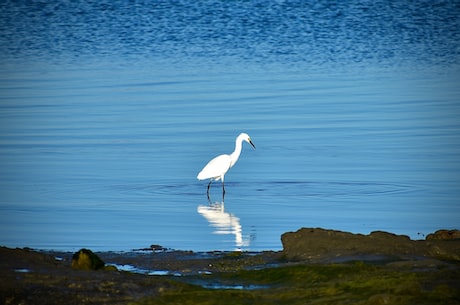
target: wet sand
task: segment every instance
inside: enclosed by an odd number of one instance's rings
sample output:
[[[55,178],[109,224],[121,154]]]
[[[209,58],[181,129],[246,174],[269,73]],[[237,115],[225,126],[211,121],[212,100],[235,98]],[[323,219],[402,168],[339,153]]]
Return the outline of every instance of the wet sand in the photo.
[[[364,235],[314,228],[283,234],[283,251],[273,252],[194,252],[163,249],[159,247],[128,252],[101,252],[95,254],[106,263],[102,270],[72,270],[72,257],[75,253],[24,249],[0,248],[0,269],[1,273],[0,300],[3,304],[314,304],[460,304],[460,240],[456,238],[414,241],[402,236],[381,232]]]

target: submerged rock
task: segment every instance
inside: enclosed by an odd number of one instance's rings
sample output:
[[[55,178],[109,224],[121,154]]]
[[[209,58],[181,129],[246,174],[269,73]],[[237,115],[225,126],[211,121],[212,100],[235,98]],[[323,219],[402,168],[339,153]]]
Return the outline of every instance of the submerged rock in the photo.
[[[91,250],[87,249],[81,249],[73,255],[72,259],[72,263],[71,265],[73,269],[80,270],[94,270],[103,269],[105,265],[105,263],[94,253]]]
[[[341,257],[354,257],[358,258],[363,255],[382,256],[403,256],[407,255],[418,256],[427,256],[445,259],[456,260],[460,260],[460,240],[453,240],[413,241],[407,236],[378,231],[373,232],[368,235],[358,234],[333,230],[328,230],[320,228],[303,228],[295,232],[288,232],[283,234],[281,238],[283,246],[283,253],[287,259],[298,260],[331,260]]]

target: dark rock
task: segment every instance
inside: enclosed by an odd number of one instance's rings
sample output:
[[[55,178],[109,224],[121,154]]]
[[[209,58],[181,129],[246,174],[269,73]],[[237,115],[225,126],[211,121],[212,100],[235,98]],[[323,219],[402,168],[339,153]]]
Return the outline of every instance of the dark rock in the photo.
[[[167,249],[160,245],[155,244],[151,244],[153,245],[150,245],[150,249],[153,251],[166,251]]]
[[[81,249],[73,255],[72,259],[72,263],[71,265],[73,269],[80,270],[94,270],[103,269],[105,265],[105,263],[95,254],[90,250],[86,249]]]
[[[447,240],[460,239],[460,230],[448,230],[442,229],[444,230],[439,230],[433,233],[427,235],[426,240]]]
[[[410,241],[410,238],[408,236],[404,235],[397,235],[395,234],[382,231],[372,231],[369,236],[372,238],[374,238],[384,241],[382,240],[394,241],[396,240],[400,242],[406,242]]]
[[[460,260],[460,240],[456,241],[447,241],[435,240],[431,242],[410,240],[408,236],[389,233],[380,231],[376,231],[367,235],[317,228],[303,228],[295,232],[288,232],[283,234],[281,238],[283,246],[283,253],[287,259],[296,260],[333,260],[340,257],[359,257],[367,255],[378,256],[404,256],[408,255],[417,256],[428,256],[438,258],[456,260]]]

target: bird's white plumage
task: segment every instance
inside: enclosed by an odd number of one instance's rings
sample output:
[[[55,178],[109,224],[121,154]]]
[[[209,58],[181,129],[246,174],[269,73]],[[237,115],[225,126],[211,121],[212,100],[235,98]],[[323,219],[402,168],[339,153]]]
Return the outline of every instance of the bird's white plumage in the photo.
[[[197,177],[199,180],[212,179],[218,181],[229,169],[231,165],[231,157],[227,154],[223,154],[225,155],[220,155],[214,158],[210,161],[208,163],[200,172]]]

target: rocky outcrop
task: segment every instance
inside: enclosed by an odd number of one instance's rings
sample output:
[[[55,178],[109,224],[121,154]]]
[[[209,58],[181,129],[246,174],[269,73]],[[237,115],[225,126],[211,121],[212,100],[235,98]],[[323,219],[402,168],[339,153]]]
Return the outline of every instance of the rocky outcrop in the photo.
[[[292,260],[321,260],[321,261],[347,257],[354,257],[359,258],[366,255],[379,256],[426,256],[443,259],[454,260],[460,260],[460,240],[424,240],[415,241],[404,235],[398,235],[381,231],[376,231],[366,235],[319,228],[303,228],[295,232],[288,232],[283,234],[281,238],[283,246],[283,252],[286,258]]]
[[[439,230],[433,233],[427,235],[426,240],[451,240],[460,239],[460,231],[458,230],[447,230],[443,229],[445,230]]]

